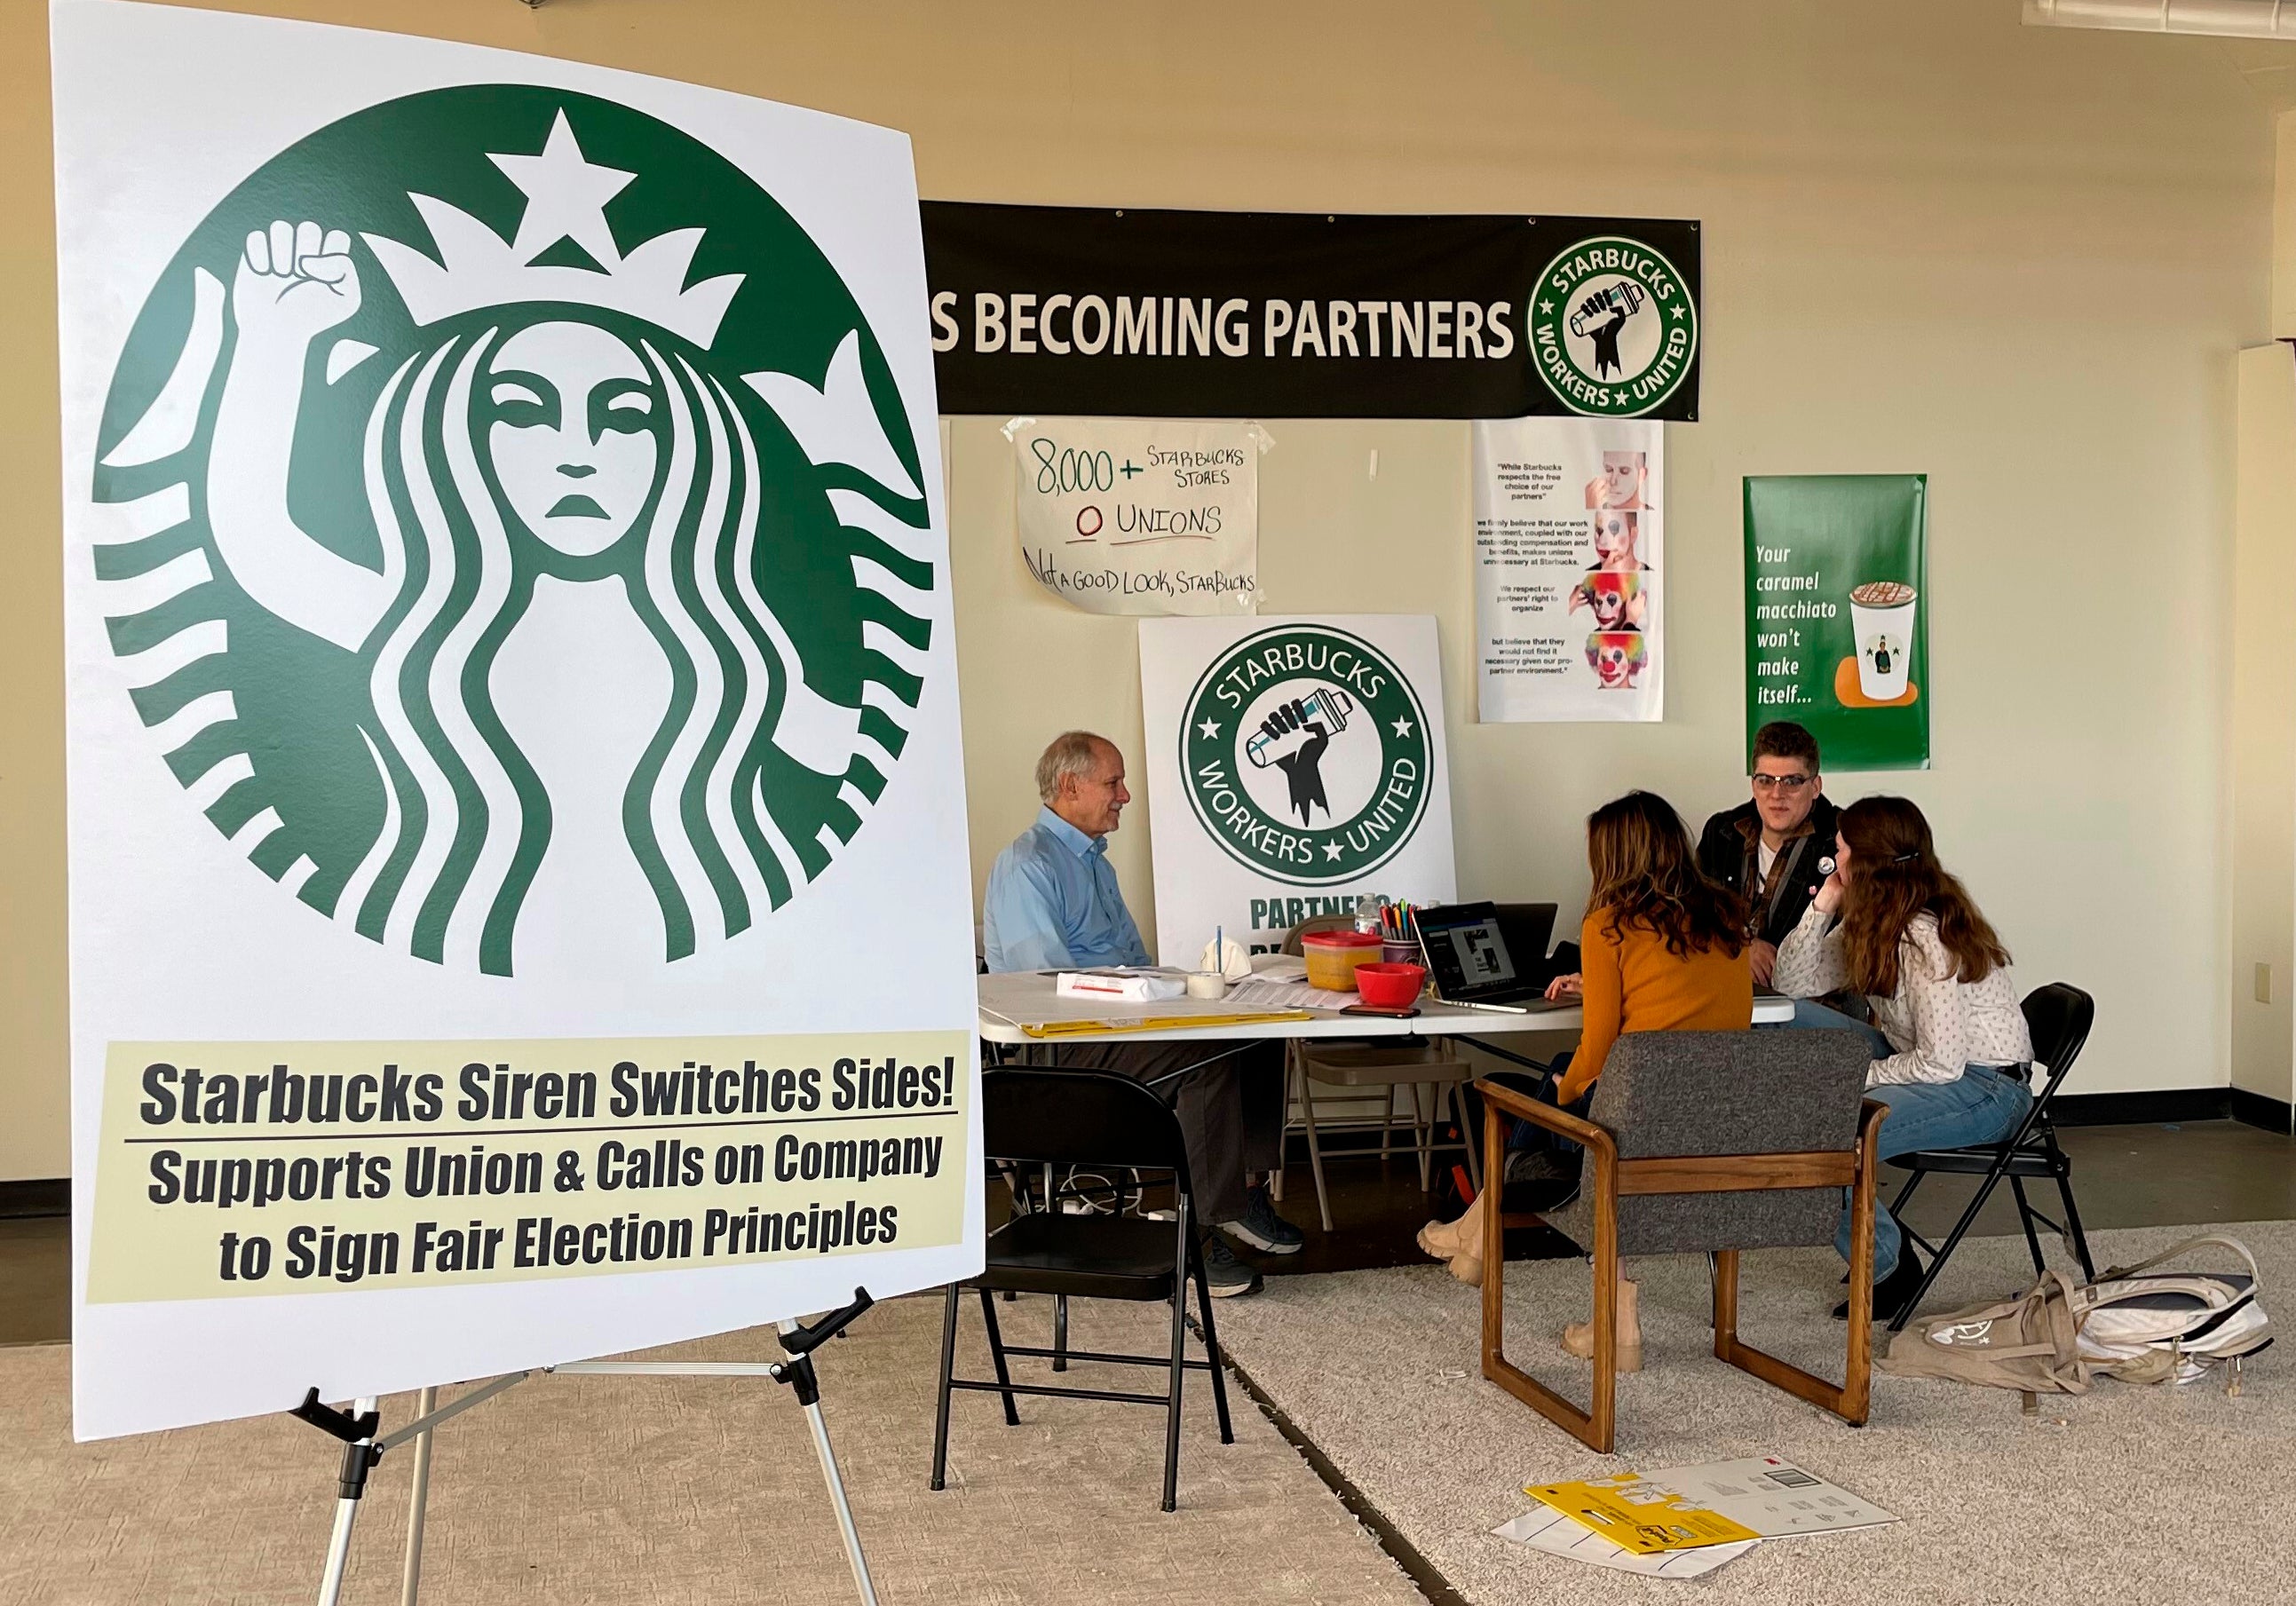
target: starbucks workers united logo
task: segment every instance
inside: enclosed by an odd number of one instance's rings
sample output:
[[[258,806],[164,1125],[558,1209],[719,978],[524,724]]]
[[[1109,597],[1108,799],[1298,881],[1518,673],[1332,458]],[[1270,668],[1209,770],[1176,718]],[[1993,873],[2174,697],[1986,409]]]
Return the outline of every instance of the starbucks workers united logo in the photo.
[[[1548,388],[1573,412],[1593,416],[1633,417],[1651,412],[1671,396],[1688,374],[1698,350],[1696,307],[1685,284],[1666,257],[1641,241],[1608,235],[1581,242],[1554,258],[1536,282],[1526,322],[1533,359]]]
[[[454,968],[497,974],[550,967],[576,926],[661,963],[731,938],[803,890],[856,833],[895,769],[921,695],[935,572],[908,411],[868,324],[832,264],[789,214],[737,166],[676,128],[612,101],[537,86],[495,84],[426,92],[356,112],[282,152],[239,185],[181,246],[144,304],[113,373],[93,484],[110,529],[94,553],[111,635],[140,717],[191,801],[251,864],[310,908],[385,946]]]
[[[1300,886],[1323,886],[1355,880],[1387,863],[1411,838],[1424,815],[1432,757],[1424,712],[1409,681],[1378,648],[1349,632],[1317,625],[1282,625],[1254,634],[1216,657],[1188,696],[1180,738],[1183,782],[1198,820],[1233,857],[1256,872]]]

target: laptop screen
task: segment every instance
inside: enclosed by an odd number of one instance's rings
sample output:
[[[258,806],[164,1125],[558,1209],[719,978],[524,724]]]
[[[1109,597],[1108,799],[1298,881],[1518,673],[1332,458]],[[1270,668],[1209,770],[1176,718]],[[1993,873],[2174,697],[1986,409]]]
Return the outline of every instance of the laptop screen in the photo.
[[[1455,999],[1514,987],[1520,978],[1503,932],[1495,905],[1488,902],[1419,911],[1418,922],[1423,946],[1440,996]]]

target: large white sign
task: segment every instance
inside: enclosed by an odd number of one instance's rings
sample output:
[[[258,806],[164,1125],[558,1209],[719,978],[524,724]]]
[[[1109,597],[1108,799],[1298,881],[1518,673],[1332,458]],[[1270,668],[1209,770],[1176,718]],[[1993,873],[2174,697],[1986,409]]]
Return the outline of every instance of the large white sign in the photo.
[[[64,455],[74,1106],[76,1430],[90,1438],[394,1390],[665,1342],[968,1275],[981,1265],[967,853],[939,442],[911,148],[903,135],[735,95],[547,59],[373,33],[108,0],[62,0],[53,12]]]
[[[1143,621],[1140,642],[1159,952],[1167,963],[1191,963],[1218,932],[1267,940],[1311,914],[1350,912],[1364,895],[1429,904],[1452,901],[1456,884],[1436,621],[1427,616],[1347,616],[1294,619]]]
[[[1035,579],[1061,598],[1092,612],[1128,615],[1244,615],[1257,610],[1258,465],[1268,438],[1251,423],[1109,418],[1018,419],[1006,428],[1016,449],[1016,524],[1023,558]]]
[[[1523,418],[1478,422],[1474,430],[1479,717],[1485,722],[1657,721],[1663,717],[1662,572],[1663,567],[1663,426],[1645,420]]]

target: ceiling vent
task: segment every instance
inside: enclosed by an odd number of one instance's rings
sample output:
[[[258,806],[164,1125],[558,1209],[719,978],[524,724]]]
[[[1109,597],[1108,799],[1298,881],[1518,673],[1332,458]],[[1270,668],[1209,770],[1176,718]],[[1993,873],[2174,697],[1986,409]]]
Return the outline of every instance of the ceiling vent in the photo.
[[[2178,34],[2296,40],[2296,0],[2023,0],[2023,20],[2027,25]]]

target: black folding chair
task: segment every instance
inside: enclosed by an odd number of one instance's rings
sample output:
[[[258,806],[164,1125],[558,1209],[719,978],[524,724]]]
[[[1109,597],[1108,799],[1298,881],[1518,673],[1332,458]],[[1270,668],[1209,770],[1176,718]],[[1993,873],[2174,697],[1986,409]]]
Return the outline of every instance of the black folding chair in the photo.
[[[1910,1152],[1889,1159],[1887,1164],[1913,1173],[1890,1207],[1905,1237],[1931,1255],[1931,1265],[1919,1288],[1890,1324],[1892,1332],[1900,1331],[1914,1314],[1998,1183],[2005,1177],[2011,1184],[2037,1276],[2046,1268],[2035,1223],[2060,1234],[2071,1244],[2086,1281],[2095,1281],[2095,1270],[2070,1183],[2070,1160],[2059,1145],[2048,1111],[2049,1103],[2082,1049],[2093,1024],[2094,1001],[2090,995],[2068,984],[2054,983],[2037,989],[2021,1002],[2038,1063],[2047,1068],[2047,1077],[2020,1127],[2001,1143]],[[1983,1178],[1942,1247],[1935,1247],[1904,1225],[1903,1212],[1924,1176],[1938,1172],[1977,1176]],[[2054,1180],[2066,1219],[2060,1225],[2030,1205],[2024,1185],[2027,1180]]]
[[[1183,1136],[1177,1118],[1153,1090],[1128,1077],[1100,1071],[998,1069],[984,1071],[981,1082],[984,1151],[993,1162],[1033,1168],[1087,1165],[1170,1171],[1175,1180],[1176,1221],[1169,1224],[1128,1215],[1066,1214],[1055,1208],[1019,1215],[988,1238],[985,1271],[967,1285],[978,1290],[996,1374],[994,1382],[953,1376],[960,1284],[947,1289],[931,1488],[944,1488],[952,1390],[999,1393],[1007,1425],[1019,1425],[1015,1395],[1094,1398],[1164,1405],[1168,1413],[1161,1510],[1175,1511],[1184,1377],[1188,1368],[1210,1371],[1223,1445],[1234,1440]],[[1067,1346],[1064,1330],[1053,1348],[1004,1343],[993,1296],[999,1291],[1170,1303],[1170,1351],[1163,1357],[1080,1350]],[[1169,1381],[1164,1395],[1015,1383],[1007,1364],[1012,1356],[1086,1361],[1167,1368]],[[1186,1286],[1193,1280],[1207,1360],[1185,1356]]]

